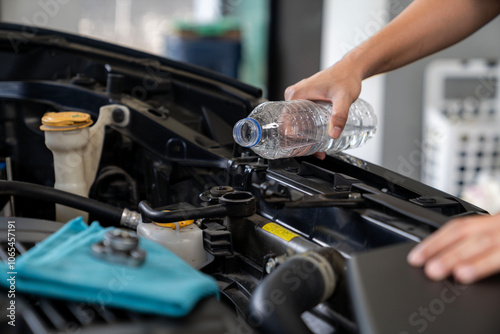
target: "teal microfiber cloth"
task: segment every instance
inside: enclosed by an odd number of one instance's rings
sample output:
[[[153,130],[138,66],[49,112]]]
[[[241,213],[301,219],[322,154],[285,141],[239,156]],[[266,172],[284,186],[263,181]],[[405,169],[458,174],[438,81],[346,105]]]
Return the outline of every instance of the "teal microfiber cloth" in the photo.
[[[176,255],[160,245],[141,237],[139,247],[147,252],[146,259],[141,266],[135,267],[109,262],[92,256],[91,245],[103,240],[104,235],[109,228],[105,229],[95,222],[89,226],[79,217],[66,224],[55,233],[16,259],[15,270],[11,270],[6,263],[0,264],[0,282],[5,286],[9,285],[10,272],[15,271],[15,285],[17,291],[94,304],[124,308],[142,312],[177,317],[187,315],[201,299],[211,295],[218,295],[218,284],[210,277],[194,269]]]

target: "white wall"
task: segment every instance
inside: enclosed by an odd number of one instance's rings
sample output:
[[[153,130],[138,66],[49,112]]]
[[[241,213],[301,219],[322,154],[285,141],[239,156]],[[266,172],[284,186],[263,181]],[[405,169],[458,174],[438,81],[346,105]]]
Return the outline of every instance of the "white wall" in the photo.
[[[127,0],[0,0],[0,21],[21,24],[78,34],[119,44],[137,49],[159,54],[164,54],[165,35],[171,27],[174,18],[188,18],[193,16],[193,2],[185,0],[143,0],[139,1]]]
[[[321,65],[322,69],[327,68],[342,58],[344,54],[365,40],[383,27],[390,19],[389,0],[325,0],[324,5]],[[362,87],[361,97],[372,105],[378,117],[377,134],[364,146],[358,149],[346,151],[348,153],[374,163],[381,164],[382,160],[383,130],[385,83],[385,76],[381,75],[365,80]]]
[[[78,33],[79,14],[81,10],[81,4],[83,0],[51,0],[29,1],[24,0],[6,1],[0,1],[0,7],[1,21],[6,22],[24,24],[41,28],[56,29],[72,33]]]

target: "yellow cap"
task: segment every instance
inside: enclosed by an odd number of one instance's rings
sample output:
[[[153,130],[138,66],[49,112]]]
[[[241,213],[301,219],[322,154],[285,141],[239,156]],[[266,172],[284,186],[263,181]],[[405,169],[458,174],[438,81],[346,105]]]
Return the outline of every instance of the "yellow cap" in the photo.
[[[81,129],[89,126],[93,124],[93,122],[89,114],[80,112],[73,112],[70,111],[66,112],[49,112],[45,114],[42,118],[42,124],[40,127],[41,130],[46,131],[64,131]]]
[[[171,228],[175,230],[176,228],[176,227],[175,223],[157,223],[155,222],[156,225],[163,227],[167,227]],[[179,221],[179,226],[180,228],[186,226],[190,225],[190,224],[194,223],[194,220],[185,220],[183,221]],[[171,210],[163,210],[163,212],[168,212]]]

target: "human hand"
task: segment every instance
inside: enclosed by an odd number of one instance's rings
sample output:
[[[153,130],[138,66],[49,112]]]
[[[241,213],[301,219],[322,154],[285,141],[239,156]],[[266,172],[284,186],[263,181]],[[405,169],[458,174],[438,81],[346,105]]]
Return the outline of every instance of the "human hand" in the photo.
[[[431,235],[414,248],[408,255],[408,262],[412,265],[418,267],[423,266],[427,276],[434,280],[441,280],[452,274],[459,283],[468,284],[491,275],[500,271],[500,214],[490,216],[473,216],[453,220]]]
[[[355,65],[346,60],[342,60],[331,67],[322,71],[287,88],[285,92],[285,100],[301,99],[327,101],[332,104],[332,115],[328,127],[329,135],[333,138],[338,138],[344,127],[347,119],[350,105],[357,99],[360,93],[362,77],[358,72]]]

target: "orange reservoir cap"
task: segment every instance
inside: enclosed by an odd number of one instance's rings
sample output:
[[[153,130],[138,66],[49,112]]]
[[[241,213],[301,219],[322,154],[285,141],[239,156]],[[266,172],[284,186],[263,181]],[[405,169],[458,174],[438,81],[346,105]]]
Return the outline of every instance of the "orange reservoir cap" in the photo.
[[[64,131],[81,129],[89,126],[93,124],[93,122],[89,114],[80,112],[70,111],[65,112],[49,112],[45,114],[42,118],[42,124],[40,127],[41,130],[46,131]]]

